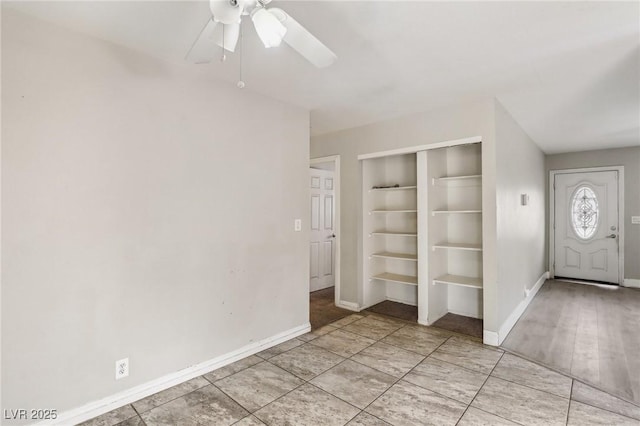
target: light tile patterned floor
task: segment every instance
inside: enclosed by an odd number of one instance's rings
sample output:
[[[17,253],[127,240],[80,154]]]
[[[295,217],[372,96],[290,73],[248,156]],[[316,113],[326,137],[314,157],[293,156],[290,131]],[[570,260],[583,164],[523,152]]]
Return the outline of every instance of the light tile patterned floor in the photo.
[[[640,425],[640,408],[543,367],[495,348],[483,345],[475,339],[374,314],[355,314],[308,334],[281,344],[222,368],[96,418],[84,424],[105,426],[206,425],[365,425],[633,425]]]

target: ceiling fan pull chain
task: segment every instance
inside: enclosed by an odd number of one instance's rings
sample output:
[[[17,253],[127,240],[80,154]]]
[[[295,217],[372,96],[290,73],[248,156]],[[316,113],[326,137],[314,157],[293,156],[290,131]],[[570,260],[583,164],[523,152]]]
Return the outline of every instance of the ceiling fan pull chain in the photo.
[[[245,86],[245,82],[243,80],[242,70],[243,60],[244,49],[243,42],[243,27],[241,22],[240,24],[240,36],[239,34],[240,42],[240,53],[239,57],[240,63],[239,76],[239,80],[237,83],[237,87],[242,90]]]
[[[227,24],[222,24],[222,54],[220,60],[221,62],[225,62],[226,61],[225,42],[225,25]]]

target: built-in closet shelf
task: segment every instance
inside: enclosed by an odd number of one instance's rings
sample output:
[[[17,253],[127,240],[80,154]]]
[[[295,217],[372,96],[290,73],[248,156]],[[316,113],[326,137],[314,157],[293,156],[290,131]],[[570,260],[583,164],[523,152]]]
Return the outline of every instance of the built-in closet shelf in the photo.
[[[380,188],[373,188],[369,190],[369,192],[388,191],[398,191],[409,190],[413,190],[417,189],[417,186],[398,186],[400,187]]]
[[[419,151],[395,150],[360,156],[361,187],[359,216],[361,220],[361,255],[359,261],[359,295],[363,306],[372,306],[387,300],[418,307],[418,315],[421,322],[427,323],[447,312],[463,312],[473,318],[483,318],[483,291],[482,272],[491,247],[483,246],[482,191],[487,181],[482,174],[482,148],[478,137],[467,140],[435,144]]]
[[[385,272],[377,275],[372,276],[371,279],[375,279],[390,282],[412,285],[417,286],[418,282],[417,277],[390,273]]]
[[[483,210],[435,210],[431,212],[433,216],[440,214],[481,214]]]
[[[433,245],[433,250],[438,249],[453,249],[457,250],[478,251],[482,251],[482,245],[478,244],[456,243],[443,242]]]
[[[380,213],[417,213],[417,209],[406,209],[402,210],[398,209],[400,210],[373,210],[369,212],[375,214]]]
[[[405,232],[397,232],[379,231],[375,231],[370,234],[371,236],[383,235],[398,236],[403,237],[417,237],[417,233]]]
[[[417,255],[415,254],[396,253],[390,252],[377,252],[379,253],[375,253],[371,254],[371,257],[382,258],[394,259],[412,261],[417,261]]]
[[[432,179],[432,185],[441,184],[445,184],[449,182],[463,181],[467,181],[476,185],[480,185],[482,177],[482,175],[465,175],[461,176],[445,176],[437,178]]]
[[[477,278],[461,276],[446,274],[434,279],[432,284],[443,284],[460,286],[481,289],[483,289],[482,278]]]

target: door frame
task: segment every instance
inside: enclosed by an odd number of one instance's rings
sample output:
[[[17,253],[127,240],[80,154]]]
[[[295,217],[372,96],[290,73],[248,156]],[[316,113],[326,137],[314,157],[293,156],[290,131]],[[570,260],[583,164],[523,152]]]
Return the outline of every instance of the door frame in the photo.
[[[334,218],[335,244],[336,244],[335,251],[334,267],[335,269],[334,283],[335,291],[335,298],[334,302],[336,306],[350,309],[354,309],[351,307],[344,306],[340,299],[341,279],[341,264],[340,260],[341,248],[341,234],[340,227],[341,219],[340,215],[341,203],[341,189],[340,166],[340,155],[333,155],[331,156],[319,157],[310,159],[310,167],[316,164],[334,162],[334,195],[335,199],[334,206]]]
[[[549,171],[549,264],[550,278],[555,278],[555,269],[554,265],[555,257],[555,176],[559,174],[585,173],[590,172],[615,171],[619,172],[617,181],[618,187],[618,212],[619,252],[618,259],[619,265],[618,272],[619,276],[618,281],[619,285],[624,286],[624,189],[624,166],[605,166],[601,167],[578,168],[553,170]]]

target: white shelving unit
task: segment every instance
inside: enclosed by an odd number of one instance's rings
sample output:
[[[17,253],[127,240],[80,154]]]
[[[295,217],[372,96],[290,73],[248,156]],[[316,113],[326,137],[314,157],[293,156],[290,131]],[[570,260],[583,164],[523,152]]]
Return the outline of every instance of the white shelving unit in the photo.
[[[369,190],[369,192],[388,191],[398,191],[409,190],[413,190],[417,189],[417,188],[416,184],[412,186],[400,186],[396,187],[380,188],[373,188]]]
[[[482,279],[448,274],[438,277],[433,280],[433,285],[439,284],[443,284],[481,289],[482,289]]]
[[[409,237],[417,237],[417,233],[415,232],[394,232],[382,230],[383,231],[374,231],[370,233],[370,235],[375,236],[390,236]]]
[[[428,152],[427,167],[430,184],[428,191],[428,211],[431,212],[428,227],[428,243],[430,250],[428,262],[429,287],[428,294],[428,323],[432,323],[448,312],[482,319],[482,288],[482,189],[481,144],[473,144],[436,149]]]
[[[451,183],[456,182],[462,182],[467,181],[471,185],[480,185],[480,180],[481,182],[482,175],[476,174],[478,175],[469,175],[449,176],[445,176],[437,178],[432,178],[432,183],[435,185],[439,185]],[[477,183],[472,182],[477,180]]]
[[[396,253],[388,252],[381,252],[379,253],[373,253],[372,252],[371,257],[375,257],[393,259],[398,259],[416,261],[417,263],[417,255],[415,254]]]
[[[480,210],[435,210],[431,212],[433,216],[440,214],[480,214],[483,212]]]
[[[365,280],[362,294],[365,308],[386,300],[391,300],[417,306],[418,265],[417,244],[417,215],[419,214],[417,202],[417,188],[416,153],[371,159],[363,161],[363,208],[364,218],[363,222],[365,239],[363,243],[363,276]],[[373,188],[377,186],[392,186],[384,188]]]
[[[405,210],[407,209],[403,210],[372,210],[371,213],[417,213],[417,209]]]
[[[405,284],[413,285],[417,286],[418,282],[416,276],[410,276],[385,272],[385,273],[378,274],[373,276],[372,279],[375,279],[389,282]]]
[[[480,244],[456,243],[443,242],[432,245],[433,250],[437,249],[456,250],[482,251],[482,245]]]
[[[387,300],[418,306],[418,322],[428,325],[433,323],[448,312],[478,318],[483,318],[482,166],[480,138],[462,143],[438,144],[432,148],[424,145],[414,152],[366,154],[360,157],[362,168],[362,273],[360,305],[363,309]]]

